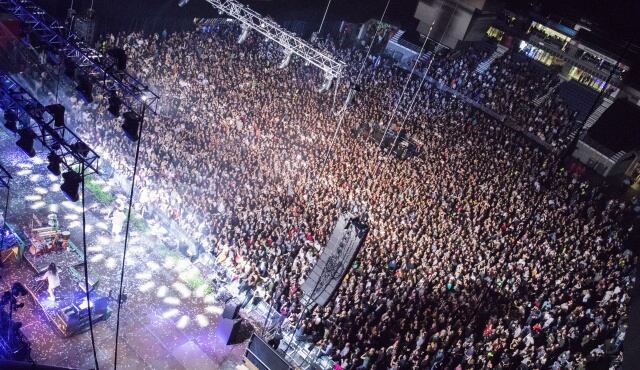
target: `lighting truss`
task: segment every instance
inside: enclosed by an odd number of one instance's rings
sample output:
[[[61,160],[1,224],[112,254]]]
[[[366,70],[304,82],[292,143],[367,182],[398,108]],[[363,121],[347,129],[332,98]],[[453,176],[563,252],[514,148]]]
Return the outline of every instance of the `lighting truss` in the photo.
[[[35,35],[38,39],[47,49],[72,62],[80,71],[105,90],[110,95],[116,94],[121,100],[123,106],[141,115],[144,110],[149,110],[156,114],[159,97],[156,94],[130,74],[125,71],[120,71],[115,68],[116,62],[111,56],[105,55],[86,45],[76,34],[66,31],[65,27],[29,0],[0,0],[0,9],[15,16],[22,23],[26,33]]]
[[[239,21],[243,25],[259,33],[282,46],[284,50],[291,50],[291,52],[313,65],[324,71],[326,77],[332,79],[342,77],[346,65],[329,53],[316,49],[309,43],[281,27],[275,22],[262,16],[258,13],[234,0],[205,0],[223,14],[225,13]]]
[[[30,128],[36,133],[36,137],[45,148],[59,156],[63,163],[68,169],[76,171],[75,166],[84,164],[85,174],[98,173],[98,164],[99,156],[91,149],[72,131],[66,127],[55,127],[53,118],[39,102],[10,76],[0,69],[0,108],[5,111],[10,111],[14,113],[23,128]]]
[[[1,165],[0,166],[0,186],[4,187],[4,188],[8,189],[10,188],[9,183],[12,178],[9,172]]]

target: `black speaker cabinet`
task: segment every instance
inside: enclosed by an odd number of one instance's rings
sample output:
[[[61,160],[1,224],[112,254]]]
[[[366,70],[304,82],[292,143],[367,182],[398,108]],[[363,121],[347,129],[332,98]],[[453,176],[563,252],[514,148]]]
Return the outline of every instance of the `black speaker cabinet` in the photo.
[[[240,305],[238,305],[231,303],[227,303],[221,316],[225,319],[232,319],[230,320],[236,319],[239,317]]]

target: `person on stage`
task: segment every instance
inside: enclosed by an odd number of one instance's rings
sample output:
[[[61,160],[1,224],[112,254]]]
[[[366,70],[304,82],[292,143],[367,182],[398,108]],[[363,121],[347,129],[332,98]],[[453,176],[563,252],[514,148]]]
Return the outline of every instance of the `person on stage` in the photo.
[[[48,267],[45,274],[37,278],[38,281],[47,280],[48,286],[47,290],[49,294],[49,299],[55,302],[55,289],[60,286],[60,277],[59,279],[57,268],[55,264],[51,263]]]

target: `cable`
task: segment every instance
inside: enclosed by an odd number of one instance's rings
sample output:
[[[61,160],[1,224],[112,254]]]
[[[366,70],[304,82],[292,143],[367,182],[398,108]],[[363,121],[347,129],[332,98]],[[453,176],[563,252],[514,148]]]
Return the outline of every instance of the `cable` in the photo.
[[[326,8],[321,22],[319,27],[317,31],[317,35],[319,36],[326,18],[329,8],[331,4],[332,0],[329,0]]]
[[[126,255],[128,243],[129,231],[131,216],[132,203],[135,183],[135,179],[137,172],[140,148],[142,140],[142,133],[144,122],[144,115],[146,106],[143,106],[142,117],[140,124],[138,139],[135,156],[132,180],[131,185],[131,190],[129,196],[127,222],[126,222],[124,246],[123,253],[120,277],[118,301],[116,319],[116,333],[114,355],[114,370],[117,370],[118,348],[120,316],[123,291],[123,284],[125,268]]]
[[[412,100],[402,122],[401,127],[390,148],[391,151],[396,144],[400,133],[404,127],[407,119],[412,110],[417,97],[422,87],[435,58],[435,51],[433,56],[430,60],[427,68],[424,73],[417,90],[413,95]],[[453,17],[457,11],[458,5],[457,1],[452,16],[448,20],[443,33],[440,38],[439,44],[441,44],[444,37],[451,24]],[[380,148],[385,138],[391,123],[391,120],[395,114],[395,111],[394,111],[386,127],[378,147]],[[428,39],[435,23],[434,19],[423,44],[423,48]],[[412,78],[415,67],[422,52],[422,48],[421,51],[408,78],[407,82]],[[381,163],[380,161],[376,161],[376,165],[373,172],[373,177],[377,176],[377,171]],[[397,109],[404,93],[404,89],[396,107]],[[371,173],[369,173],[366,179],[367,181],[370,177]]]
[[[325,152],[325,155],[321,165],[320,170],[316,177],[319,179],[321,179],[327,164],[331,149],[333,148],[336,139],[343,122],[346,111],[346,101],[343,105],[343,109],[341,109],[340,117],[335,131],[330,143]],[[355,82],[355,87],[359,84],[366,62],[370,54],[373,44],[375,40],[375,34],[371,40],[368,46],[367,51],[363,59],[357,76]],[[379,21],[376,24],[376,28],[379,23],[382,22],[387,12],[391,0],[387,0],[385,7]],[[312,194],[318,181],[314,182],[310,191]],[[336,94],[337,92],[337,85],[336,87]],[[376,30],[377,33],[377,27]],[[334,97],[335,100],[335,94]]]
[[[86,237],[85,202],[85,172],[84,161],[81,165],[82,175],[81,189],[82,193],[82,228],[83,250],[84,257],[83,261],[84,267],[85,290],[88,310],[90,333],[92,348],[96,370],[99,370],[94,336],[92,315],[88,277],[88,265]]]

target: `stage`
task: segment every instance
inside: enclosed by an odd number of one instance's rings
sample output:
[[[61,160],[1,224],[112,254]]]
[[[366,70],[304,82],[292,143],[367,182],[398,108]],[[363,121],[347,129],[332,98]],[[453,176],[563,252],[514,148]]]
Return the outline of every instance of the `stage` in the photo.
[[[242,360],[245,344],[227,346],[215,336],[215,329],[223,309],[222,304],[215,299],[217,291],[211,284],[214,271],[198,262],[192,263],[189,259],[170,247],[171,239],[163,222],[151,218],[132,224],[127,255],[124,293],[128,296],[121,313],[118,368],[126,369],[243,369]],[[82,227],[81,202],[68,202],[59,190],[59,179],[49,174],[46,168],[46,153],[40,152],[33,160],[20,152],[14,143],[16,139],[5,130],[0,130],[0,158],[13,177],[7,222],[19,228],[30,227],[36,218],[45,222],[49,213],[57,213],[61,230],[70,230],[71,242],[82,251]],[[97,294],[106,297],[113,293],[108,305],[112,314],[102,321],[93,323],[99,363],[101,368],[113,367],[117,296],[122,257],[124,231],[118,236],[112,235],[112,218],[110,214],[115,202],[98,201],[95,194],[87,191],[86,203],[87,257],[91,280],[98,280]],[[26,305],[14,314],[15,319],[23,323],[22,331],[31,343],[33,360],[42,364],[86,369],[94,367],[89,331],[67,337],[62,334],[35,299],[36,294],[18,298]],[[34,274],[49,262],[46,253],[34,264],[34,258],[25,258],[20,262],[8,261],[0,271],[0,287],[4,292],[17,280],[29,288],[34,285]],[[118,197],[119,189],[99,178],[92,181],[104,193]],[[60,274],[68,289],[71,284],[77,285],[77,276],[70,282],[73,273],[66,267]],[[81,254],[69,263],[77,267]],[[78,272],[82,277],[84,272],[82,268]]]

